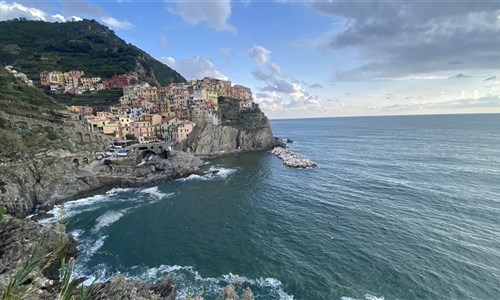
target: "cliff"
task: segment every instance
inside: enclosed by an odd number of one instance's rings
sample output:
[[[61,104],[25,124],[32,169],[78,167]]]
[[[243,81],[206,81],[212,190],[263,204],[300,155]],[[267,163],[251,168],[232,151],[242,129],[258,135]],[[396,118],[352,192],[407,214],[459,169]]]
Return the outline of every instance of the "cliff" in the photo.
[[[192,155],[181,152],[174,153],[167,159],[157,156],[143,164],[138,165],[135,157],[126,159],[113,160],[95,160],[91,157],[80,155],[63,150],[44,152],[28,161],[5,164],[0,167],[0,206],[4,206],[9,214],[19,217],[23,217],[32,212],[35,207],[44,207],[96,193],[102,192],[117,187],[134,187],[151,185],[200,172],[199,168],[204,162]]]
[[[217,156],[248,151],[269,150],[273,148],[275,141],[270,124],[267,118],[255,103],[252,108],[241,110],[239,106],[239,101],[234,99],[219,97],[219,104],[221,125],[215,126],[207,123],[198,125],[189,136],[184,146],[198,156]]]

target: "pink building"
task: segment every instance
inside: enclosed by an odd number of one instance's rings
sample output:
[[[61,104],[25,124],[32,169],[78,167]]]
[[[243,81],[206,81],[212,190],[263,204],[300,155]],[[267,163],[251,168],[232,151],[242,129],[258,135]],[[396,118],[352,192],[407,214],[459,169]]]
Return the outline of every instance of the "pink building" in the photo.
[[[177,141],[180,142],[184,141],[189,135],[193,130],[194,126],[196,126],[197,125],[193,122],[189,121],[185,121],[178,123],[177,127],[172,131],[172,138]]]
[[[94,115],[93,114],[93,108],[89,106],[88,106],[81,107],[81,111],[80,109],[81,114],[88,116]]]
[[[130,125],[130,133],[135,136],[137,140],[141,143],[143,143],[150,140],[155,138],[155,127],[150,124],[152,123],[148,122],[142,122],[138,121],[140,122],[131,122]]]

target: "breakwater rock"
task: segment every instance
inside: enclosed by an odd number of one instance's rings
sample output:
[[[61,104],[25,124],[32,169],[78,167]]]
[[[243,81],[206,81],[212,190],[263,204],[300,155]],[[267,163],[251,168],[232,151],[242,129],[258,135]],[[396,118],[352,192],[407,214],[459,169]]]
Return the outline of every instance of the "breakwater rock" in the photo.
[[[290,167],[299,168],[308,168],[315,167],[318,165],[303,155],[297,154],[287,149],[280,147],[275,147],[271,152],[271,153],[276,155],[277,156],[281,159],[282,159],[284,164]]]

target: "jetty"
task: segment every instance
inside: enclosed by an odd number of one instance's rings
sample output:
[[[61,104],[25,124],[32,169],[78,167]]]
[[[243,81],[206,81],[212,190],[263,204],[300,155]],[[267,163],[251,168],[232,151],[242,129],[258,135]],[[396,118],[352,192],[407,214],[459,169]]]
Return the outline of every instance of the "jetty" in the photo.
[[[283,160],[283,164],[290,167],[299,168],[310,168],[315,167],[318,165],[312,161],[308,158],[302,155],[294,153],[288,149],[281,147],[276,147],[270,152],[273,154],[277,156],[281,159]]]

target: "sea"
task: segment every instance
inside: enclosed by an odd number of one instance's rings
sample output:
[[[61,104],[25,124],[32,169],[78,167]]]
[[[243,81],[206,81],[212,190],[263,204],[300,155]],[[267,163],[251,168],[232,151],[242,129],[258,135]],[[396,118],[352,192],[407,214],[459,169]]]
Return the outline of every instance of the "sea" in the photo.
[[[277,120],[271,121],[274,135],[292,140],[288,148],[315,161],[319,166],[312,169],[295,169],[283,165],[281,160],[269,152],[256,152],[207,160],[203,168],[208,175],[197,175],[147,188],[115,189],[103,194],[67,203],[54,209],[55,217],[42,222],[62,222],[79,243],[80,254],[76,260],[75,277],[85,276],[88,283],[103,281],[119,273],[131,278],[154,282],[165,276],[173,276],[176,285],[178,300],[201,295],[206,299],[222,299],[222,288],[231,283],[241,297],[245,288],[251,288],[255,299],[362,299],[500,299],[500,115],[496,114],[464,115],[391,116]],[[213,170],[219,170],[219,176],[211,176]]]

